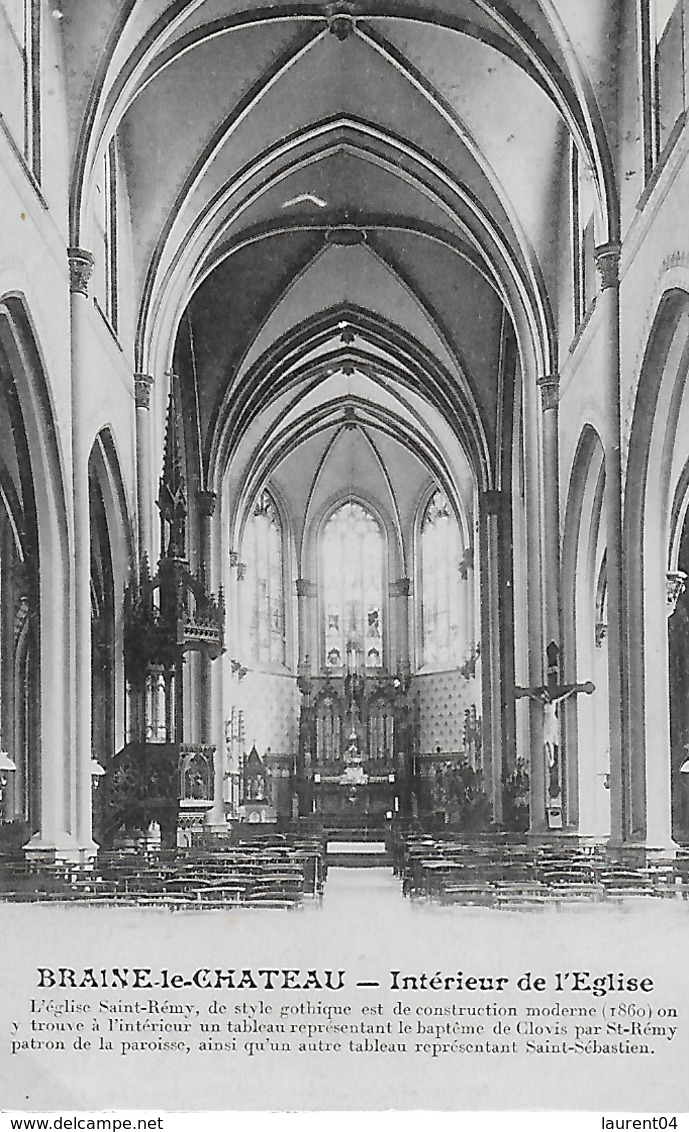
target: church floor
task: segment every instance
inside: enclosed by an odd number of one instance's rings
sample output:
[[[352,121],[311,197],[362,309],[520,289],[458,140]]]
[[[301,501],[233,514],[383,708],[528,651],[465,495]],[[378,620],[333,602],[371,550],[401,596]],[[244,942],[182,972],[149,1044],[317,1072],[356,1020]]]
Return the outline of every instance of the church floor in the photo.
[[[382,921],[400,931],[410,924],[416,925],[421,917],[495,916],[495,914],[558,914],[589,915],[599,910],[607,914],[619,912],[626,916],[637,910],[654,908],[660,901],[648,895],[621,896],[601,902],[564,896],[549,903],[538,903],[526,897],[502,905],[489,898],[476,904],[468,903],[441,904],[434,900],[408,898],[403,895],[400,879],[388,868],[360,868],[330,867],[321,905],[306,902],[302,910],[333,922],[355,916],[363,922],[376,925]],[[675,899],[662,901],[684,909],[689,917],[689,900],[679,894]]]

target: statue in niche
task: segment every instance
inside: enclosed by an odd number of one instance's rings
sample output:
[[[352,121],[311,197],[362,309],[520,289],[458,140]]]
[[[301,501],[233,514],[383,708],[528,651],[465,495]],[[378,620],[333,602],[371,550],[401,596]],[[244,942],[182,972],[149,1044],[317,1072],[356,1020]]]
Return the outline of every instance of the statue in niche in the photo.
[[[363,785],[369,780],[364,770],[362,758],[359,749],[357,732],[353,726],[348,737],[348,743],[344,755],[345,769],[344,773],[341,777],[341,781],[345,784],[353,786],[359,785]]]
[[[244,770],[244,799],[248,801],[263,802],[267,801],[267,770],[254,744],[248,756]]]

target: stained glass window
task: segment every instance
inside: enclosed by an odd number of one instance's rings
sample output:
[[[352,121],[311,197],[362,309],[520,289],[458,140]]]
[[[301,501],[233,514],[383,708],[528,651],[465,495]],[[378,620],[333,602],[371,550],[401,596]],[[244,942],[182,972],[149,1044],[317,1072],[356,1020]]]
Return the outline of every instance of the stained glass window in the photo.
[[[645,175],[647,182],[677,128],[684,109],[685,95],[685,30],[686,18],[684,0],[640,0],[641,70],[643,101],[644,152]]]
[[[422,618],[423,662],[430,665],[458,664],[465,643],[459,639],[459,621],[461,538],[456,518],[445,496],[438,490],[430,500],[425,510],[421,526]]]
[[[383,604],[384,538],[379,524],[365,508],[353,501],[339,506],[327,522],[322,533],[320,548],[321,581],[323,598],[325,660],[326,668],[340,668],[354,665],[370,668],[380,668],[383,664]]]
[[[40,179],[40,117],[39,110],[40,88],[40,0],[0,0],[0,73],[2,77],[2,116],[34,176]]]
[[[243,545],[243,557],[246,563],[245,590],[248,619],[248,643],[253,660],[265,664],[285,664],[285,627],[283,571],[283,532],[279,514],[269,493],[265,491],[259,495],[246,526]]]
[[[118,256],[117,209],[117,180],[118,166],[116,141],[113,137],[105,150],[100,167],[100,174],[95,185],[95,224],[97,235],[97,249],[94,279],[94,290],[101,309],[115,331],[118,329],[118,292],[117,269]]]

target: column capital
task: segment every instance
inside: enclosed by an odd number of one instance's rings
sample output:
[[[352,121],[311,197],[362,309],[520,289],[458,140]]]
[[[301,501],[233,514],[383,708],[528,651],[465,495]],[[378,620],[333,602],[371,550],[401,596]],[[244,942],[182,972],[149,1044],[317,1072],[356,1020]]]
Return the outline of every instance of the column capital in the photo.
[[[620,245],[613,243],[608,243],[595,247],[595,261],[601,278],[601,287],[603,291],[617,286],[619,282],[619,271]]]
[[[541,406],[543,411],[545,411],[557,408],[559,403],[559,391],[560,379],[559,374],[549,374],[541,376],[537,380],[537,384],[541,392]]]
[[[390,583],[389,588],[390,597],[409,597],[411,588],[411,583],[409,577],[402,577]]]
[[[136,408],[146,409],[150,409],[150,403],[151,391],[154,381],[153,376],[142,373],[135,373],[133,376],[134,380],[135,402]]]
[[[302,578],[295,579],[295,585],[296,593],[298,598],[308,598],[316,595],[316,584],[309,580]]]
[[[210,518],[214,514],[217,501],[217,493],[213,491],[205,489],[200,489],[197,493],[197,498],[199,505],[200,512],[203,517]]]
[[[681,571],[676,571],[666,573],[666,584],[667,614],[669,618],[675,611],[679,598],[686,588],[687,582],[687,574]]]
[[[88,289],[94,266],[94,257],[92,253],[85,249],[74,247],[68,247],[67,252],[69,272],[70,293],[88,296]]]

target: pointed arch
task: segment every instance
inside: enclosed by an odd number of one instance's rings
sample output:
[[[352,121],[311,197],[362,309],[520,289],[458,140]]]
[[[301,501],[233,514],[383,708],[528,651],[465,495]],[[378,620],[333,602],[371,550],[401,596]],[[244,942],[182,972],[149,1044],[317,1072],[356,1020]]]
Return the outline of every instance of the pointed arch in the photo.
[[[629,671],[627,737],[630,761],[626,769],[627,827],[629,837],[645,837],[653,844],[671,844],[671,758],[670,754],[667,601],[667,574],[671,568],[673,503],[689,453],[689,292],[676,288],[667,290],[660,300],[644,354],[631,427],[625,486],[624,531],[629,611],[628,629]]]
[[[303,373],[313,373],[329,366],[352,364],[373,369],[398,381],[402,388],[421,391],[452,427],[482,487],[489,487],[493,474],[490,446],[479,407],[468,382],[459,383],[430,352],[403,330],[370,313],[341,303],[337,308],[318,315],[286,334],[252,366],[237,389],[230,385],[209,432],[207,459],[210,479],[220,480],[249,424],[274,396],[276,385],[283,390],[303,379]],[[341,328],[346,323],[364,342],[367,349],[360,353],[340,344]],[[316,364],[310,355],[331,343],[334,354],[324,355]]]
[[[286,597],[287,531],[282,512],[276,503],[274,493],[270,486],[266,486],[258,493],[246,515],[241,538],[242,556],[245,566],[243,604],[245,638],[250,659],[260,667],[284,667],[287,659],[287,606]]]
[[[385,663],[387,627],[385,592],[387,588],[387,543],[384,526],[371,510],[358,500],[348,498],[337,502],[323,518],[318,531],[318,575],[322,623],[320,633],[325,670],[336,670],[351,664],[349,659],[354,652],[364,668],[380,669]]]
[[[94,441],[88,461],[92,607],[92,750],[97,759],[104,767],[125,742],[125,687],[123,663],[123,619],[124,595],[130,580],[134,557],[133,527],[128,511],[120,464],[111,430],[107,426],[101,429]]]
[[[596,688],[594,695],[565,704],[564,779],[566,783],[566,823],[586,835],[607,836],[610,830],[609,795],[605,792],[606,776],[609,771],[607,699],[607,663],[606,626],[604,621],[605,561],[606,548],[603,497],[605,478],[604,450],[601,437],[592,424],[586,424],[580,435],[571,473],[565,517],[562,568],[562,590],[564,662],[567,679],[576,682],[593,678]]]
[[[24,761],[24,780],[28,784],[23,815],[28,821],[33,843],[50,847],[68,843],[75,825],[74,804],[67,787],[72,757],[71,731],[74,715],[74,689],[70,674],[73,659],[70,644],[71,523],[59,435],[40,350],[24,298],[16,293],[0,298],[0,369],[14,444],[15,490],[21,505],[23,571],[15,589],[26,612],[27,628],[21,628],[15,644],[22,647],[13,660],[16,681],[28,690],[21,705],[15,699],[14,738],[16,752]]]
[[[419,595],[420,661],[424,668],[453,667],[465,661],[471,646],[467,636],[468,625],[466,601],[462,604],[461,570],[464,564],[466,544],[460,524],[449,500],[439,488],[435,488],[425,500],[418,517],[418,576],[417,591]]]

